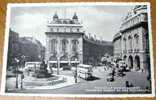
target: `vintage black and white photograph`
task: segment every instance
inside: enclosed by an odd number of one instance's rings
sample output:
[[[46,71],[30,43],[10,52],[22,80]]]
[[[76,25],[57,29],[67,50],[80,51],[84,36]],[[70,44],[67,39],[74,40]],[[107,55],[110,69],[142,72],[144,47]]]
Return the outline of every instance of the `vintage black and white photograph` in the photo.
[[[9,4],[7,8],[6,28],[5,39],[3,67],[3,77],[1,94],[26,95],[31,95],[64,96],[107,96],[154,96],[154,72],[153,61],[152,38],[150,8],[150,3],[35,3],[29,4]]]

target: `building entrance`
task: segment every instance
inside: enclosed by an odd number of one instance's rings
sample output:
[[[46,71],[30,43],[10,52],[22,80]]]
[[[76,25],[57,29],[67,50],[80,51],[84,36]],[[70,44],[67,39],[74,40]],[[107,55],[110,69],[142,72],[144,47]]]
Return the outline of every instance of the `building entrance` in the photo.
[[[129,56],[128,61],[128,67],[131,69],[133,69],[133,57],[131,56]]]
[[[139,56],[135,56],[135,66],[136,70],[140,70],[140,57]]]

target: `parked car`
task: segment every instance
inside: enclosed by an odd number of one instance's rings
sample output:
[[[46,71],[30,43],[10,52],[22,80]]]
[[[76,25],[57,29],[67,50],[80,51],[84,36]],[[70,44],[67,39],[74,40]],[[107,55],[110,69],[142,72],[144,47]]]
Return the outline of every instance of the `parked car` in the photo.
[[[109,82],[113,82],[114,80],[114,76],[109,74],[108,73],[106,81],[107,80]]]
[[[122,69],[118,69],[116,73],[117,76],[119,77],[123,77],[125,75],[123,70]]]
[[[71,70],[71,66],[67,65],[66,64],[63,68],[63,70]]]
[[[119,68],[120,69],[123,71],[126,71],[127,67],[127,63],[126,65],[125,61],[122,61],[122,60],[118,62]]]

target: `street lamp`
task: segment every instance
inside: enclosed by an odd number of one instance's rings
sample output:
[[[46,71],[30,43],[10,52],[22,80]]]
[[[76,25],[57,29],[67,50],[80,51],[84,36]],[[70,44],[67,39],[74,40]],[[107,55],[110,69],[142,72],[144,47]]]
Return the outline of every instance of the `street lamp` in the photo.
[[[75,83],[77,83],[77,63],[78,59],[76,57],[75,59],[76,67],[75,76],[74,74],[75,79]]]
[[[21,89],[23,89],[23,85],[24,73],[23,69],[25,66],[25,55],[22,55],[21,57],[22,59],[22,64],[23,62],[22,66],[23,64],[22,68],[21,81]]]
[[[25,57],[27,56],[23,55],[21,56],[23,65],[22,68],[22,72],[23,70],[23,69],[25,66]]]
[[[60,62],[58,57],[57,59],[57,75],[59,75],[60,66]]]
[[[16,73],[15,71],[16,75],[16,88],[18,88],[18,69],[19,59],[15,58],[16,64],[17,64],[16,69]]]

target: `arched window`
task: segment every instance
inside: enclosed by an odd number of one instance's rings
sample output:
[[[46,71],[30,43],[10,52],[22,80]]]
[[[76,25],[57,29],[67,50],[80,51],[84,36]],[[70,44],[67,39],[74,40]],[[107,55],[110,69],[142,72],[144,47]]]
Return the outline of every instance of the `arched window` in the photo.
[[[50,31],[53,32],[53,28],[50,28]]]
[[[74,29],[70,28],[70,32],[73,32],[73,30]]]
[[[136,70],[140,70],[140,58],[137,54],[135,57],[135,68]]]
[[[59,32],[59,28],[57,28],[57,32]]]
[[[144,36],[144,42],[145,40],[144,44],[145,46],[144,45],[146,52],[149,52],[149,38],[148,40],[149,37],[147,32]]]
[[[132,37],[130,36],[128,37],[129,43],[129,50],[132,50]]]
[[[72,51],[76,52],[78,48],[78,42],[79,44],[78,40],[72,40]]]
[[[77,32],[81,31],[79,30],[81,29],[77,28]]]
[[[124,44],[124,50],[126,50],[126,38],[125,37],[123,38]]]
[[[135,41],[135,47],[138,47],[139,41],[139,35],[137,34],[134,35]]]
[[[67,51],[67,46],[68,40],[64,39],[62,41],[62,51],[65,52]]]
[[[50,43],[50,51],[51,53],[55,53],[56,52],[57,44],[57,40],[56,39],[52,39]]]
[[[66,32],[66,27],[64,27],[64,32]]]

